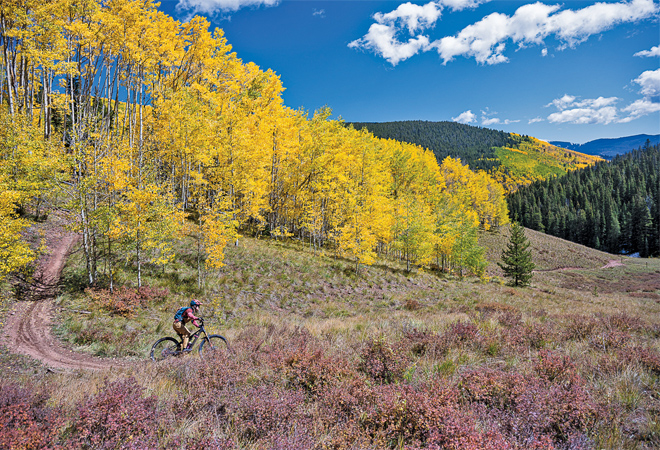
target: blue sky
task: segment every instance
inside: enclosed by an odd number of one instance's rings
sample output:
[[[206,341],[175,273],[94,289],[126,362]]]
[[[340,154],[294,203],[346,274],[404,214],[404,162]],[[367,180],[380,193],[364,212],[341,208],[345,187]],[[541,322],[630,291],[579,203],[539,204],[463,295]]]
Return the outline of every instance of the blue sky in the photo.
[[[660,134],[660,5],[654,0],[605,1],[529,1],[439,0],[434,2],[268,0],[162,0],[161,9],[182,21],[194,13],[208,17],[214,27],[222,28],[237,57],[278,73],[286,90],[283,95],[286,106],[312,112],[325,105],[333,109],[334,117],[357,122],[379,122],[401,120],[454,121],[542,138],[582,143],[592,140],[642,134]]]

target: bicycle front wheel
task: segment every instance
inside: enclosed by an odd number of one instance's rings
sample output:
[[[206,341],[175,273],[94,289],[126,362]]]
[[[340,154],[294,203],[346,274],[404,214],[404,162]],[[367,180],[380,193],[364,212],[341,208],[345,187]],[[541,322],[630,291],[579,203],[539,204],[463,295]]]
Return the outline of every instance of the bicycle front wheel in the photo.
[[[179,344],[174,338],[170,337],[160,338],[151,348],[150,356],[153,361],[161,361],[167,358],[175,355],[179,353]]]
[[[207,338],[203,339],[200,345],[199,352],[200,356],[207,355],[224,353],[225,354],[229,354],[230,348],[228,342],[223,336],[219,335],[211,335]]]

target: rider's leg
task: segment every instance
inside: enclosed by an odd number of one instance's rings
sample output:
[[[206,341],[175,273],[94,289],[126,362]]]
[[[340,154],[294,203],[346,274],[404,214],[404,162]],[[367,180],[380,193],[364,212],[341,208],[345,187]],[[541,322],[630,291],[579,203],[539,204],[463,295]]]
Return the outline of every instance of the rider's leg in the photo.
[[[174,331],[180,336],[181,336],[183,341],[181,351],[185,350],[188,344],[190,335],[190,331],[186,328],[183,322],[177,321],[178,322],[174,322],[173,327]]]

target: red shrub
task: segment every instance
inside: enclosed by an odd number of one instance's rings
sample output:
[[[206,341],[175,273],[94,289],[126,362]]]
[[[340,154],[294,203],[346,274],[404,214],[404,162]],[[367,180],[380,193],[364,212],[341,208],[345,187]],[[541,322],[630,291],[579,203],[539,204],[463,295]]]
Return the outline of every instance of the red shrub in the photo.
[[[167,289],[160,290],[156,288],[148,287],[134,288],[122,286],[112,292],[108,289],[93,289],[89,288],[84,291],[92,301],[113,314],[129,317],[133,315],[135,309],[146,306],[152,303],[157,303],[166,298],[169,293]]]
[[[326,384],[338,371],[341,367],[341,362],[333,360],[325,356],[322,349],[314,349],[303,346],[285,353],[278,366],[277,369],[282,375],[288,386],[295,389],[301,388],[309,395],[316,395],[319,389]]]
[[[63,448],[55,443],[60,428],[63,422],[58,409],[47,407],[48,396],[43,393],[36,393],[32,390],[13,384],[0,384],[0,448],[7,449],[56,449]]]
[[[539,357],[534,366],[535,372],[542,378],[550,382],[569,383],[579,381],[577,371],[574,365],[568,356],[555,352],[547,350],[543,350],[539,352]]]
[[[434,356],[440,356],[446,353],[447,347],[439,335],[431,331],[425,330],[419,330],[414,328],[404,331],[404,337],[411,352],[413,354],[417,356],[422,356],[428,354]]]
[[[362,359],[358,368],[377,382],[389,383],[401,380],[404,373],[410,363],[400,342],[389,342],[383,335],[381,337],[368,341],[363,347],[360,353]]]
[[[639,318],[630,316],[625,313],[620,313],[609,316],[601,315],[600,318],[604,326],[609,330],[617,330],[623,332],[638,332],[645,329],[649,326]]]
[[[594,333],[597,332],[601,325],[600,321],[594,317],[590,316],[574,315],[566,315],[559,318],[563,323],[564,339],[569,340],[582,340],[590,336]]]
[[[78,405],[78,416],[70,428],[71,435],[70,440],[77,448],[110,449],[120,448],[125,449],[144,449],[156,447],[156,434],[158,426],[158,416],[156,406],[156,396],[142,398],[143,388],[139,386],[134,377],[109,383],[104,390],[93,396],[88,397]]]
[[[512,444],[500,433],[496,431],[481,431],[474,418],[467,413],[454,408],[447,408],[437,426],[433,428],[430,432],[424,448],[431,450],[505,450],[514,448]]]
[[[594,348],[603,351],[607,351],[611,349],[618,349],[627,346],[632,337],[629,333],[616,330],[609,330],[590,336],[589,341],[590,345]]]
[[[245,387],[227,406],[228,415],[235,431],[239,433],[244,440],[256,440],[265,439],[278,434],[284,435],[292,431],[294,427],[303,427],[308,420],[303,411],[302,407],[305,402],[305,395],[303,391],[295,391],[282,389],[275,386],[262,385],[251,387]]]
[[[620,358],[629,363],[633,363],[637,362],[641,364],[656,375],[660,375],[660,353],[655,349],[638,346],[634,346],[620,351],[619,354]]]
[[[426,385],[415,388],[409,385],[381,385],[373,387],[373,403],[361,405],[361,412],[357,422],[379,448],[388,447],[394,447],[397,442],[403,442],[410,445],[420,445],[428,439],[430,431],[439,423],[446,414],[448,405],[452,396],[449,389],[438,386],[434,389],[429,389]]]
[[[479,332],[477,326],[469,322],[457,322],[449,325],[443,336],[446,341],[454,344],[467,343],[473,343],[477,341]]]
[[[510,373],[492,369],[484,368],[476,370],[468,371],[462,376],[458,386],[463,397],[468,403],[481,403],[491,408],[506,409],[513,408],[517,402],[517,397],[521,394],[517,389],[525,383],[525,378],[520,374],[514,372]]]
[[[513,439],[523,448],[535,448],[530,443],[539,442],[537,448],[553,448],[545,444],[552,442],[563,447],[567,442],[583,442],[586,438],[586,433],[599,417],[597,405],[593,401],[582,380],[577,374],[573,365],[566,357],[550,352],[543,352],[533,368],[538,376],[482,368],[464,374],[459,384],[465,401],[470,405],[477,403],[487,407],[487,417],[499,424],[501,432]],[[574,446],[570,448],[588,448]]]

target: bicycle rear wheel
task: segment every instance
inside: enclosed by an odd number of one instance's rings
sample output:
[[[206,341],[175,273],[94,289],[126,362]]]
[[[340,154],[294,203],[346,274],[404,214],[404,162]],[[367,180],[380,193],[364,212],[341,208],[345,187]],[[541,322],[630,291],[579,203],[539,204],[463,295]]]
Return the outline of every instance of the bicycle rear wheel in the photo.
[[[151,348],[150,356],[153,361],[161,361],[167,358],[175,355],[179,353],[179,343],[174,338],[170,337],[160,338]]]
[[[221,353],[228,354],[230,350],[228,342],[223,336],[214,334],[215,335],[209,335],[208,338],[203,339],[201,343],[199,348],[199,352],[200,356],[206,355],[217,354]]]

